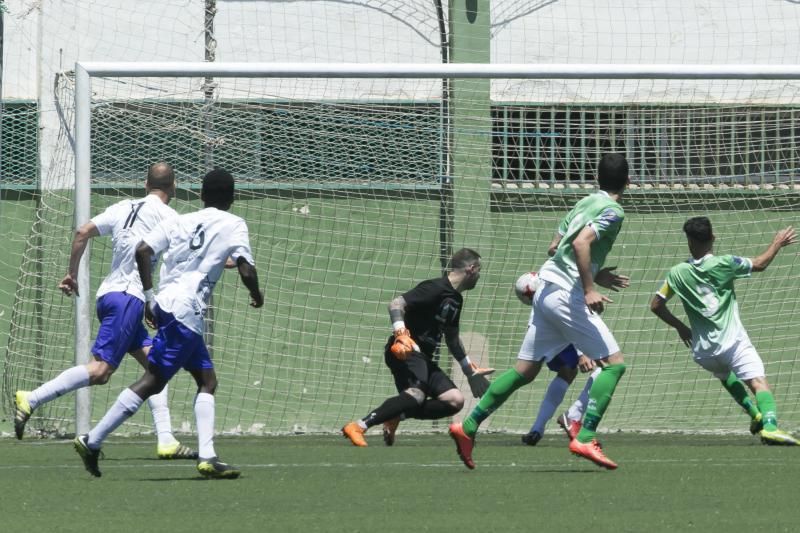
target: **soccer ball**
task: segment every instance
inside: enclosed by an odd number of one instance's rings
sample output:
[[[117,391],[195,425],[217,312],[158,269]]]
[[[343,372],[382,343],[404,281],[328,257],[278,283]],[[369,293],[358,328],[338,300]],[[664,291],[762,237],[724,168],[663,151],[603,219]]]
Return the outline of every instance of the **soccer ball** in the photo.
[[[531,305],[533,296],[541,283],[537,273],[532,271],[522,274],[516,281],[514,285],[515,293],[519,300],[526,305]]]

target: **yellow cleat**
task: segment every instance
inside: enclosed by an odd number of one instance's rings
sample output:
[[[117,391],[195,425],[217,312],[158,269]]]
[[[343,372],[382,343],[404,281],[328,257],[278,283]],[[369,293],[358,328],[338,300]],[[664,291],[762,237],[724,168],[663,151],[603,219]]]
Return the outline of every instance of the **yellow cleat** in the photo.
[[[778,429],[770,431],[764,429],[759,432],[762,444],[771,445],[778,445],[795,446],[800,445],[800,441],[796,439],[790,434]]]
[[[192,449],[176,441],[172,444],[164,445],[159,444],[157,448],[157,454],[159,459],[169,460],[178,459],[188,459],[193,460],[198,459],[198,453]]]
[[[32,410],[27,399],[29,391],[18,390],[15,395],[15,411],[14,426],[16,438],[21,440],[24,433],[25,426],[31,415]]]
[[[236,479],[241,475],[241,471],[237,468],[221,461],[216,456],[208,459],[202,459],[198,461],[197,468],[198,472],[207,478],[220,479]]]
[[[365,430],[360,427],[357,422],[350,422],[343,427],[341,431],[344,437],[349,439],[354,446],[361,447],[367,447],[368,445],[364,437]]]

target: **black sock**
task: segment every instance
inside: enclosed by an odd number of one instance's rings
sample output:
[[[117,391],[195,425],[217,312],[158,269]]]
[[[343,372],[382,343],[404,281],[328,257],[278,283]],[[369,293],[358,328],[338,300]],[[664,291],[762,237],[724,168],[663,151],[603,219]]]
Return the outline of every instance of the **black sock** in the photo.
[[[404,412],[411,411],[418,407],[417,401],[411,396],[402,392],[397,396],[389,398],[382,403],[379,407],[374,410],[368,415],[362,419],[368,428],[397,417]]]

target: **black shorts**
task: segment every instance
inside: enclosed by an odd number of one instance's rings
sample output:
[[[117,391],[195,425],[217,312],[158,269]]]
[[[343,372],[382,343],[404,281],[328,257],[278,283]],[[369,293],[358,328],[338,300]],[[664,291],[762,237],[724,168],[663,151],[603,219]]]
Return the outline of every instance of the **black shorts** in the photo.
[[[401,361],[394,357],[387,346],[384,356],[386,364],[392,372],[398,393],[411,388],[417,388],[423,391],[427,397],[436,398],[449,390],[457,388],[455,384],[441,368],[431,360],[422,354],[415,353],[408,357],[405,361]]]

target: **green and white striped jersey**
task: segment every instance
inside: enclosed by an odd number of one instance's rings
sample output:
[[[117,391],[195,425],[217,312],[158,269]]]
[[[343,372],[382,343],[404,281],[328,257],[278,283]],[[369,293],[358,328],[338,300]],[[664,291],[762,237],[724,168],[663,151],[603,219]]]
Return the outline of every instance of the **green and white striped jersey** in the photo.
[[[571,291],[579,282],[579,274],[572,246],[572,242],[585,226],[591,226],[598,238],[592,243],[590,252],[592,275],[602,268],[606,258],[611,249],[620,230],[624,219],[624,212],[621,206],[604,191],[599,191],[580,200],[560,223],[558,231],[562,237],[559,243],[555,254],[544,263],[539,272],[539,278],[554,283],[565,289]]]
[[[741,322],[734,287],[734,280],[738,278],[750,277],[752,269],[752,263],[750,259],[732,255],[715,256],[710,253],[699,259],[692,259],[671,268],[657,294],[667,301],[674,293],[680,297],[689,320],[692,333],[692,350],[696,355],[705,356],[717,355],[732,345],[740,336],[746,332]]]

